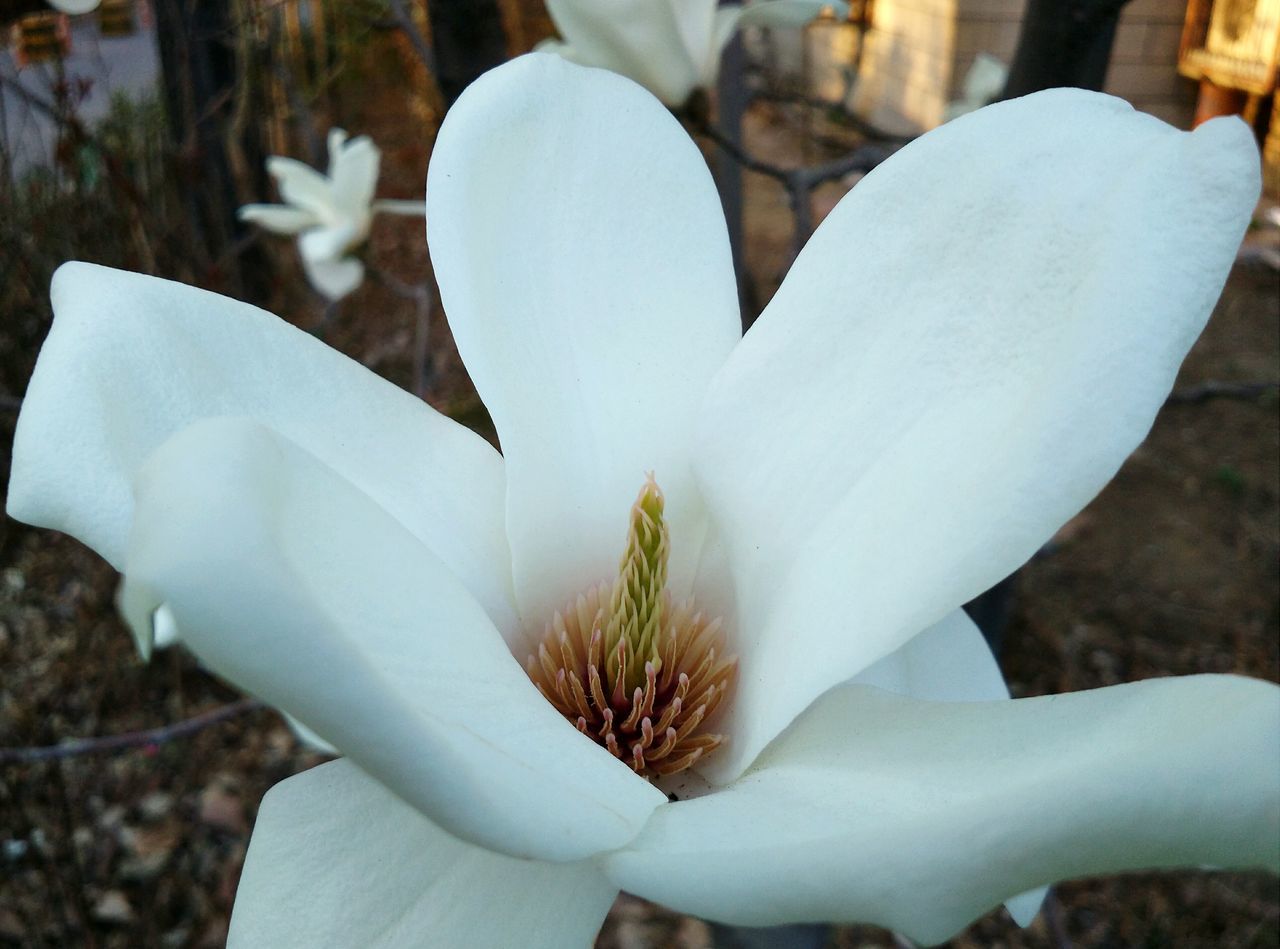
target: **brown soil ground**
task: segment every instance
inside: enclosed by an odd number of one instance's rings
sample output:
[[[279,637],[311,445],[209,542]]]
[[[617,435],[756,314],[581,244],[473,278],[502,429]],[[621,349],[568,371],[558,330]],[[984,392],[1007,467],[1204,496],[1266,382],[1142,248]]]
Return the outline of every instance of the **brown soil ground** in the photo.
[[[1023,569],[1002,659],[1015,695],[1030,695],[1084,689],[1139,678],[1213,671],[1280,679],[1280,420],[1274,395],[1168,406],[1148,439],[1099,498],[1063,532],[1053,550]],[[321,760],[300,748],[276,714],[257,710],[176,740],[127,751],[0,767],[0,946],[220,947],[257,804],[269,786]],[[66,537],[0,519],[0,747],[38,746],[165,725],[240,697],[176,650],[141,664],[111,604],[118,577],[96,556]],[[1063,884],[1036,924],[1022,932],[998,912],[974,924],[952,946],[1271,947],[1280,942],[1280,905],[1273,876],[1176,872]],[[1183,369],[1179,387],[1210,381],[1280,379],[1280,289],[1275,271],[1241,264],[1233,274],[1217,313]],[[330,337],[337,347],[402,385],[408,384],[412,315],[405,303],[381,287],[369,284],[345,305]],[[383,195],[419,194],[428,150],[391,99],[374,95],[362,115],[343,117],[353,131],[373,131],[386,152]],[[771,292],[786,265],[790,223],[781,195],[768,180],[748,178],[747,246],[762,298]],[[600,937],[600,947],[713,946],[710,928],[624,896]],[[486,423],[438,312],[432,328],[435,372],[429,402],[483,429]],[[426,270],[420,223],[390,218],[371,249],[381,265],[406,280]],[[780,113],[759,109],[752,117],[752,140],[764,154],[781,159],[796,130]],[[839,928],[827,940],[832,947],[894,946],[884,930]],[[315,317],[300,295],[282,307],[304,325]],[[0,418],[3,471],[14,424],[11,411]]]

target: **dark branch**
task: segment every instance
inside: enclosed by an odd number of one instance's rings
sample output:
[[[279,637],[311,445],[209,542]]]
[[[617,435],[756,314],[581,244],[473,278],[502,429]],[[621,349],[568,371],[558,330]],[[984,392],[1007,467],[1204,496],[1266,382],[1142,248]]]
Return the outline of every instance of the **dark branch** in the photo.
[[[192,734],[207,727],[264,707],[258,700],[244,699],[200,714],[188,719],[163,727],[109,736],[73,740],[52,746],[19,748],[0,748],[0,763],[24,763],[62,759],[69,757],[157,745]]]
[[[435,77],[436,73],[435,54],[418,28],[404,5],[403,0],[388,0],[389,11],[395,24],[407,37],[421,61],[430,73]]]
[[[745,169],[768,176],[790,187],[794,186],[810,189],[827,181],[837,179],[851,173],[869,171],[895,151],[896,147],[888,144],[870,143],[862,145],[846,155],[818,165],[805,167],[787,168],[764,161],[753,156],[737,142],[725,135],[712,124],[692,119],[695,130],[709,138]]]
[[[1254,401],[1268,393],[1280,390],[1280,382],[1231,382],[1210,381],[1173,391],[1167,399],[1167,404],[1201,404],[1216,398],[1224,398],[1247,401]]]

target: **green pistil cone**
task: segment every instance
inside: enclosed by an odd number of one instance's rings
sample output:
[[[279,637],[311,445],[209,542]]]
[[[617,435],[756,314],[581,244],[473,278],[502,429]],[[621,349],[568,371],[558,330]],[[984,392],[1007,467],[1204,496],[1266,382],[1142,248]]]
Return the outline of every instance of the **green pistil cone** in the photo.
[[[645,683],[645,662],[652,662],[656,670],[660,665],[660,640],[670,543],[668,530],[663,517],[664,501],[662,493],[650,474],[632,508],[625,552],[619,566],[619,574],[613,588],[605,644],[608,650],[607,671],[611,686],[617,683],[621,664],[617,645],[622,641],[626,665],[624,687],[627,696]]]

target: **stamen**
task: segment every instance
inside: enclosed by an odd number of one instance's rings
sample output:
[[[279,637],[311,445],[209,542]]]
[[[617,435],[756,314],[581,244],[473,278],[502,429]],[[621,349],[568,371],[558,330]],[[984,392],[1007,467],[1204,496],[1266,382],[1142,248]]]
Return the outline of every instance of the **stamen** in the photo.
[[[581,716],[586,716],[589,712],[589,707],[588,700],[578,675],[577,671],[571,671],[568,675],[571,695],[574,701],[574,706]]]
[[[601,737],[606,737],[612,733],[614,720],[614,711],[610,708],[606,708],[602,714],[603,723],[598,733]]]
[[[631,711],[621,726],[622,730],[630,732],[634,730],[638,723],[643,713],[643,690],[638,687],[634,690],[631,706]]]
[[[600,675],[596,664],[588,665],[588,674],[592,700],[598,710],[607,708],[607,703],[605,699]]]

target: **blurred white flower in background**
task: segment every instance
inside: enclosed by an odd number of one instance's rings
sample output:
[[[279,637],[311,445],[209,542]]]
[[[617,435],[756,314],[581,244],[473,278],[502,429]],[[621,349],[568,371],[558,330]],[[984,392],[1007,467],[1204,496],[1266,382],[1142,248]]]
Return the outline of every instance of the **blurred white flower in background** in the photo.
[[[60,12],[72,15],[84,14],[92,11],[98,7],[102,0],[48,0],[49,4]]]
[[[962,89],[962,97],[948,104],[943,121],[948,121],[988,105],[1000,96],[1005,86],[1008,74],[1008,67],[999,59],[985,52],[978,54],[966,74]]]
[[[55,320],[24,400],[14,445],[9,514],[80,537],[124,573],[121,608],[141,641],[169,624],[208,668],[291,715],[347,756],[278,784],[260,808],[232,917],[228,946],[589,946],[619,889],[725,924],[870,921],[934,943],[1005,900],[1025,923],[1045,883],[1078,876],[1166,866],[1276,867],[1280,854],[1280,692],[1274,684],[1224,674],[1167,679],[1012,701],[993,658],[959,605],[1016,569],[1102,488],[1146,434],[1218,296],[1260,189],[1257,148],[1243,123],[1219,118],[1184,134],[1107,96],[1061,89],[982,109],[917,139],[867,176],[822,223],[745,339],[723,213],[703,156],[668,111],[632,83],[536,54],[495,69],[472,84],[447,115],[431,159],[429,245],[454,340],[497,428],[503,451],[288,324],[251,306],[179,284],[84,264],[63,266],[52,285]],[[695,597],[740,663],[704,743],[650,720],[670,698],[635,689],[636,722],[583,727],[615,698],[586,697],[563,623],[592,617],[584,592],[617,573],[627,511],[647,470],[662,484],[664,532],[643,534],[639,589]],[[685,741],[708,754],[655,786],[628,767]]]
[[[347,132],[335,127],[328,134],[329,167],[327,176],[303,163],[287,157],[272,156],[266,164],[286,204],[250,204],[239,209],[240,218],[278,234],[296,235],[306,277],[317,291],[333,302],[356,290],[364,278],[365,266],[352,252],[367,240],[373,215],[379,212],[407,215],[423,215],[425,204],[419,201],[377,200],[373,197],[379,173],[380,152],[367,135],[348,140]]]
[[[547,0],[547,9],[562,39],[545,41],[538,49],[555,53],[580,65],[610,69],[644,86],[671,108],[682,107],[696,88],[709,88],[716,80],[721,52],[737,29],[747,26],[801,26],[828,5],[844,10],[845,5],[806,0],[765,0],[745,6],[738,5],[718,6],[717,0]]]

